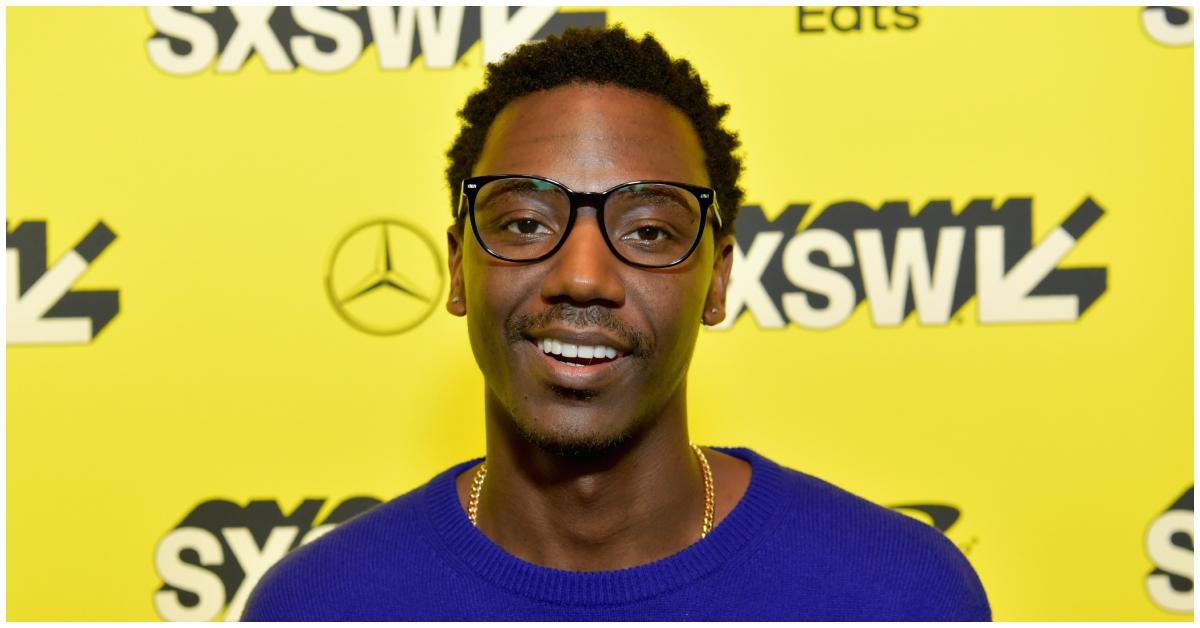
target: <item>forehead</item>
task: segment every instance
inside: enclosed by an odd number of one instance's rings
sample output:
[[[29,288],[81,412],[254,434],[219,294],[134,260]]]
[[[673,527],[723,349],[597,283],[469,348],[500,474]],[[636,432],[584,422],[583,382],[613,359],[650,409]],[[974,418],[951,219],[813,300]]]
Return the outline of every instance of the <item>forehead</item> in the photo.
[[[473,171],[474,175],[499,174],[528,174],[549,177],[580,191],[598,191],[626,181],[641,179],[655,179],[709,185],[699,138],[689,119],[677,108],[658,96],[614,85],[571,84],[530,94],[514,101],[504,108],[489,128],[481,155]]]

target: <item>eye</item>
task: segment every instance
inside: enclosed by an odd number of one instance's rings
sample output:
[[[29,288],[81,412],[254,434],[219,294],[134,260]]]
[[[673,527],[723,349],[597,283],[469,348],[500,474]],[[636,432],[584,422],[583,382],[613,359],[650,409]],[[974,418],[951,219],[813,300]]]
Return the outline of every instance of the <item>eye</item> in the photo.
[[[528,217],[511,221],[504,225],[504,229],[511,233],[519,235],[533,235],[551,233],[542,223]]]
[[[655,226],[642,226],[630,232],[625,238],[643,242],[657,242],[669,239],[670,235],[666,230],[656,227]]]

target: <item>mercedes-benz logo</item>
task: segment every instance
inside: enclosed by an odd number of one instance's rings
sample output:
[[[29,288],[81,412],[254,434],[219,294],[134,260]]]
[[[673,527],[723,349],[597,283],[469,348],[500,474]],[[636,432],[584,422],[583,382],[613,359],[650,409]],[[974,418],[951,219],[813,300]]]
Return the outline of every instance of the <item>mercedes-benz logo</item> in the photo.
[[[372,219],[353,228],[341,238],[334,248],[328,266],[325,283],[328,297],[335,310],[348,324],[366,333],[377,335],[394,335],[411,329],[427,318],[439,302],[445,281],[444,271],[437,250],[432,241],[420,228],[395,218]]]

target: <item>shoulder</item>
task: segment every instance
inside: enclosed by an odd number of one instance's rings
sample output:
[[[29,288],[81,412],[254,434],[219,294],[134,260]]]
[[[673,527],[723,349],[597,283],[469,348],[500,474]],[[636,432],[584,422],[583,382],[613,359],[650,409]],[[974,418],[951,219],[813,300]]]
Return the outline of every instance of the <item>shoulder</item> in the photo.
[[[366,610],[388,584],[379,574],[397,574],[397,567],[407,564],[422,551],[421,504],[426,484],[347,520],[329,532],[306,544],[293,549],[266,571],[250,593],[241,616],[242,621],[319,620],[343,620],[355,618],[358,612]]]
[[[962,552],[939,529],[893,510],[879,505],[824,480],[797,470],[781,466],[785,511],[780,534],[803,549],[808,559],[846,586],[857,586],[871,598],[855,601],[886,619],[928,620],[991,620],[990,607],[980,579]]]

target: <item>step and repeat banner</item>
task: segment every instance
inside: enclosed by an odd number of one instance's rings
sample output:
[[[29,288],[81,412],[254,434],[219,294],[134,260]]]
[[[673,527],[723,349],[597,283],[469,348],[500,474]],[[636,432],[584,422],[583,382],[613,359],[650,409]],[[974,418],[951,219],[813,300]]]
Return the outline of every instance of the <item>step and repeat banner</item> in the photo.
[[[576,26],[624,25],[634,34],[649,32],[697,67],[744,142],[746,203],[740,215],[727,325],[702,331],[690,377],[691,437],[703,444],[747,447],[940,528],[976,566],[999,620],[1191,620],[1193,612],[1193,11],[1179,8],[966,8],[897,6],[772,8],[240,7],[8,8],[7,13],[7,619],[235,620],[259,576],[285,553],[483,451],[482,379],[470,353],[464,320],[446,314],[447,149],[459,126],[455,113],[481,81],[484,66],[518,45]]]

